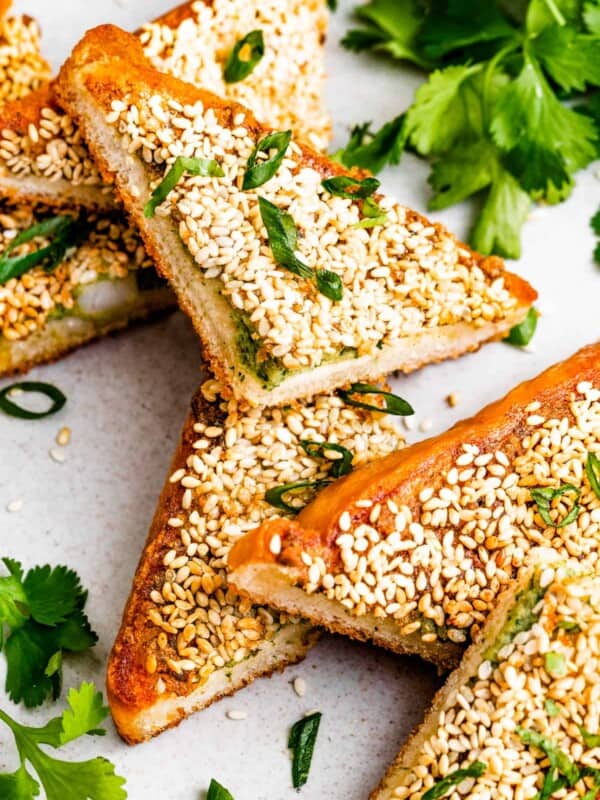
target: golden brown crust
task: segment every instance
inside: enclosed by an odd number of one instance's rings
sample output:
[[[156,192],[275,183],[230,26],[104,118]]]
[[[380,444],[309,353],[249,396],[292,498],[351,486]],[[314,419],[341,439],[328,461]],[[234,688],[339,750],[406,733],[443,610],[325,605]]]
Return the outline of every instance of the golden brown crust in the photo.
[[[570,396],[581,381],[600,384],[600,343],[584,348],[565,361],[550,368],[537,377],[518,386],[500,400],[488,406],[473,417],[457,424],[447,432],[365,465],[327,487],[294,520],[286,519],[270,520],[238,542],[230,552],[231,583],[240,591],[248,593],[247,581],[241,579],[242,573],[255,565],[270,566],[279,580],[286,580],[290,585],[301,576],[306,576],[307,568],[300,557],[303,550],[323,559],[328,570],[334,570],[340,561],[340,552],[336,542],[340,534],[339,520],[343,511],[351,509],[353,527],[367,521],[371,510],[356,508],[357,500],[367,499],[380,504],[384,509],[386,499],[393,499],[397,506],[407,506],[418,516],[419,496],[423,488],[432,487],[432,476],[439,476],[440,481],[455,462],[466,441],[486,452],[502,450],[511,462],[522,450],[522,440],[527,430],[528,405],[535,400],[541,404],[539,413],[548,418],[570,416],[569,405]],[[269,547],[273,534],[278,534],[281,540],[281,551],[275,556]],[[259,601],[279,605],[262,590]],[[299,612],[316,623],[315,617],[298,607]],[[322,617],[318,622],[332,628]]]

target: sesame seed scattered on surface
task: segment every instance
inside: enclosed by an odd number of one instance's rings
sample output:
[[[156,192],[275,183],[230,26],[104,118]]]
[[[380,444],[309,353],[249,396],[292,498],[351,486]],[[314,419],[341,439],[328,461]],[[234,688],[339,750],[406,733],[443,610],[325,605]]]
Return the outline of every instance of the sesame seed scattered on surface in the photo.
[[[529,629],[519,632],[489,660],[483,660],[450,694],[441,708],[434,730],[421,744],[415,758],[398,777],[400,784],[391,795],[399,800],[419,800],[437,781],[477,760],[487,765],[482,775],[452,788],[444,795],[450,800],[489,800],[496,797],[529,800],[539,796],[550,763],[542,751],[523,742],[517,731],[517,726],[543,735],[578,767],[600,768],[600,749],[585,745],[580,728],[596,734],[600,721],[600,708],[597,698],[600,681],[600,580],[597,575],[579,576],[563,579],[553,576],[541,601],[535,606],[533,623]],[[580,778],[573,786],[551,795],[571,800],[591,796],[592,780],[592,776]],[[551,652],[564,656],[567,674],[559,678],[548,671],[545,656]],[[549,699],[559,711],[556,715],[549,715],[546,703]]]
[[[459,405],[462,398],[460,392],[453,392],[448,394],[446,398],[446,402],[448,406],[453,408]]]
[[[64,450],[55,447],[50,449],[49,452],[51,459],[58,463],[62,463],[66,461],[66,456]]]
[[[66,446],[70,443],[71,435],[71,429],[65,426],[60,429],[57,434],[56,439],[56,443],[60,446]]]
[[[306,693],[306,682],[302,677],[297,677],[293,682],[293,687],[296,694],[300,697],[304,697]]]
[[[228,710],[226,714],[229,720],[240,721],[245,720],[248,716],[247,712],[241,710],[237,710]]]
[[[11,501],[7,504],[6,509],[7,511],[12,513],[20,511],[23,507],[24,503],[23,499],[19,498]]]
[[[404,446],[400,431],[382,415],[346,406],[337,395],[318,396],[311,402],[290,404],[284,408],[255,408],[229,397],[215,379],[203,383],[200,398],[205,408],[196,421],[181,460],[169,479],[174,494],[160,558],[161,571],[141,613],[156,632],[148,647],[158,658],[156,674],[174,693],[205,683],[214,671],[240,662],[272,643],[281,628],[295,620],[239,597],[227,583],[226,557],[235,540],[267,519],[280,513],[263,499],[270,487],[301,480],[313,481],[326,476],[330,468],[324,460],[309,457],[299,443],[304,439],[337,442],[355,453],[355,466]],[[183,483],[187,476],[197,479],[193,489],[185,489]],[[182,504],[187,491],[192,492],[188,508]],[[205,436],[215,428],[220,429],[218,436]]]
[[[431,418],[427,417],[420,422],[419,427],[420,431],[425,432],[427,432],[431,430],[433,426],[433,421]]]
[[[420,633],[424,641],[449,640],[459,644],[475,633],[494,606],[499,593],[527,564],[535,547],[552,548],[565,558],[573,557],[592,565],[599,561],[600,502],[584,473],[588,452],[600,452],[600,389],[582,381],[571,396],[562,416],[546,418],[538,402],[526,408],[520,444],[516,439],[505,449],[489,450],[465,441],[458,455],[409,505],[404,495],[396,502],[393,492],[378,513],[351,507],[337,520],[339,533],[330,566],[321,559],[317,570],[310,550],[303,551],[299,559],[306,567],[300,580],[307,592],[319,592],[342,603],[348,611],[358,616],[368,613],[396,619]],[[567,484],[582,490],[578,502],[582,509],[575,520],[563,527],[550,527],[544,522],[531,495],[531,488]],[[566,517],[574,501],[568,493],[553,501],[550,515],[557,523]],[[353,522],[348,529],[346,513]]]

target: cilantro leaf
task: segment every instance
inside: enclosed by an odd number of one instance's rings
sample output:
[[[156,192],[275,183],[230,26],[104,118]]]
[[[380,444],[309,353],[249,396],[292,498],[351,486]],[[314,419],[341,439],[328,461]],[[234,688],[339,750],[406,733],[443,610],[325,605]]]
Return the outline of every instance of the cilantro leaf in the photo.
[[[592,218],[590,222],[592,229],[596,235],[600,236],[600,207]]]
[[[600,36],[600,5],[596,2],[588,2],[584,4],[582,16],[588,31],[593,34]]]
[[[494,110],[490,128],[494,140],[499,147],[508,154],[511,170],[518,178],[523,188],[538,197],[554,202],[567,196],[572,186],[571,173],[590,162],[595,157],[597,133],[592,121],[586,117],[562,105],[553,93],[534,57],[528,57],[516,79],[503,90]]]
[[[496,174],[490,190],[470,237],[473,247],[485,254],[495,253],[508,258],[519,258],[521,249],[520,242],[520,231],[529,213],[531,202],[529,196],[521,187],[516,179],[506,170],[500,169]]]
[[[426,57],[435,62],[452,52],[462,50],[468,46],[492,41],[509,39],[515,36],[516,30],[499,10],[494,2],[474,3],[470,0],[454,0],[447,3],[439,4],[435,11],[427,17],[419,35],[419,42]]]
[[[426,82],[416,92],[415,99],[406,116],[406,131],[411,143],[420,155],[433,155],[443,153],[453,146],[470,129],[466,114],[467,106],[464,101],[463,90],[467,81],[481,69],[476,65],[462,66],[458,65],[434,71]]]
[[[20,563],[4,559],[11,576],[0,578],[0,635],[8,627],[9,633],[5,642],[0,641],[4,648],[7,664],[6,689],[13,702],[23,702],[30,707],[40,705],[48,695],[55,699],[60,695],[62,679],[62,652],[80,652],[94,645],[97,639],[83,610],[87,597],[75,572],[63,566],[52,568],[46,566],[33,568],[25,576]]]
[[[69,693],[69,707],[61,716],[51,719],[45,726],[37,727],[21,725],[0,708],[0,718],[10,729],[13,734],[21,763],[20,769],[16,773],[0,775],[0,790],[5,789],[14,793],[6,795],[2,792],[1,796],[13,797],[17,800],[27,800],[38,796],[41,784],[48,800],[125,800],[127,794],[123,787],[124,779],[115,774],[114,766],[101,756],[84,762],[69,762],[54,758],[41,749],[40,745],[49,745],[56,748],[84,734],[98,733],[98,725],[106,716],[108,709],[102,705],[102,698],[93,685],[85,683],[78,690],[72,689]],[[37,776],[37,781],[26,771],[26,764],[30,764]]]
[[[556,24],[563,26],[567,24],[576,25],[580,15],[581,0],[531,0],[528,4],[525,19],[525,29],[528,34],[538,35],[542,30],[551,25]]]
[[[485,139],[480,139],[467,144],[457,146],[446,155],[434,162],[429,181],[435,193],[427,206],[432,210],[440,210],[459,202],[482,190],[491,184],[494,179],[496,155],[494,145]]]
[[[352,129],[350,139],[347,145],[333,154],[332,158],[348,168],[357,167],[368,170],[375,175],[388,164],[399,164],[406,140],[405,129],[405,115],[400,115],[384,125],[375,133],[370,132],[370,122],[356,126]]]
[[[368,4],[356,8],[356,16],[366,24],[364,28],[350,30],[342,40],[342,45],[350,50],[359,51],[367,49],[376,49],[397,59],[406,60],[422,67],[428,67],[428,62],[418,50],[417,39],[422,20],[422,13],[417,0],[372,0]]]
[[[588,85],[600,86],[600,36],[577,33],[573,28],[551,25],[544,29],[533,41],[532,47],[541,64],[553,80],[567,92],[574,90],[584,91]]]

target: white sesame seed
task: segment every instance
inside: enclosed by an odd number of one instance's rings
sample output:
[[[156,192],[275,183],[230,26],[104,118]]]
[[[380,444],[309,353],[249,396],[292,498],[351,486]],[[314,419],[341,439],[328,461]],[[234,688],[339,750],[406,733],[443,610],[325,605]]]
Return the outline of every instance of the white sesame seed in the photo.
[[[240,721],[247,719],[248,715],[246,711],[233,709],[234,710],[228,710],[226,714],[229,720]]]
[[[293,687],[296,694],[300,697],[304,697],[306,693],[306,681],[300,677],[296,677],[293,682]]]
[[[9,512],[16,512],[20,511],[23,507],[24,503],[23,499],[19,498],[11,501],[7,504],[6,509]]]
[[[66,455],[62,449],[54,448],[50,448],[49,453],[51,459],[58,463],[63,463],[66,459]]]
[[[270,538],[269,547],[270,552],[274,555],[280,555],[282,546],[281,537],[277,534],[276,534]]]

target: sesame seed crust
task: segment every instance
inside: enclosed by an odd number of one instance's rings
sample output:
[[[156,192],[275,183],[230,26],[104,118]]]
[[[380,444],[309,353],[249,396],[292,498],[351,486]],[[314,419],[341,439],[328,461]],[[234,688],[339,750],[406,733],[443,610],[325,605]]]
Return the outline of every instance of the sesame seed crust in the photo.
[[[535,549],[549,549],[592,565],[597,562],[600,502],[585,473],[587,455],[600,451],[600,345],[594,345],[512,391],[505,398],[442,435],[385,458],[323,490],[295,521],[270,521],[241,542],[232,554],[233,583],[247,594],[316,620],[304,607],[314,609],[318,598],[331,605],[321,605],[320,623],[365,639],[363,617],[373,626],[396,632],[381,643],[400,652],[415,652],[446,665],[453,660],[441,645],[455,646],[455,657],[494,607],[500,592],[527,566]],[[545,523],[531,494],[532,487],[560,487],[568,482],[578,489],[580,510],[573,521],[559,528]],[[278,567],[277,576],[297,587],[295,594],[269,596],[267,578],[253,584],[253,569]],[[572,491],[553,500],[549,514],[557,526],[565,518],[575,503]],[[279,554],[267,553],[263,543],[275,532],[280,536]]]
[[[26,339],[44,328],[49,318],[58,312],[62,314],[76,311],[78,293],[82,288],[103,278],[115,280],[126,278],[130,273],[143,269],[153,269],[152,263],[146,254],[137,233],[117,217],[88,215],[86,220],[89,230],[86,241],[69,251],[61,263],[49,273],[42,266],[33,268],[20,277],[11,279],[0,285],[0,338],[10,342]],[[0,253],[4,250],[18,234],[51,214],[44,208],[33,208],[28,205],[16,205],[5,202],[0,203]],[[11,255],[24,255],[48,244],[49,240],[39,237],[17,248]]]
[[[325,75],[322,50],[329,21],[325,0],[266,0],[256,3],[245,0],[198,0],[142,27],[138,34],[146,56],[155,67],[223,97],[240,102],[252,109],[258,119],[277,129],[292,129],[301,138],[323,151],[331,136],[330,120],[323,108],[322,99]],[[226,83],[222,77],[226,58],[236,43],[252,30],[262,30],[266,52],[251,74],[240,83]]]
[[[478,761],[486,765],[480,777],[467,779],[444,794],[449,800],[489,800],[494,797],[528,800],[538,796],[551,765],[541,749],[524,742],[518,730],[534,731],[544,737],[579,768],[599,769],[600,749],[585,743],[580,728],[596,734],[600,721],[597,698],[600,675],[600,579],[597,574],[583,575],[571,565],[539,569],[533,583],[543,585],[543,598],[535,605],[526,628],[495,644],[495,639],[519,602],[518,596],[490,620],[483,632],[482,639],[468,651],[461,666],[434,701],[432,711],[401,752],[371,800],[418,800],[440,780]],[[589,773],[555,795],[570,800],[592,796],[596,778]],[[561,669],[554,672],[552,656],[558,657]]]
[[[42,83],[50,78],[50,67],[40,54],[40,31],[37,22],[28,16],[4,16],[0,8],[0,102],[4,103],[17,99],[38,88]]]
[[[238,97],[255,109],[258,115],[273,124],[296,128],[318,147],[326,148],[330,133],[330,121],[322,106],[324,76],[323,45],[327,23],[327,11],[323,0],[290,3],[285,0],[272,0],[257,5],[243,0],[200,1],[185,4],[141,28],[137,34],[146,54],[156,68],[234,98]],[[58,192],[63,183],[80,188],[79,192],[70,191],[65,202],[106,210],[116,203],[110,187],[105,185],[74,121],[60,107],[55,98],[53,84],[49,84],[25,98],[4,106],[0,112],[0,172],[0,192],[23,199],[34,198],[43,192],[45,202],[62,203]],[[249,31],[252,24],[263,28],[266,41],[266,55],[253,74],[240,83],[225,84],[222,78],[223,63],[235,40]],[[55,187],[43,185],[40,180],[53,182]],[[14,97],[23,98],[24,91]]]
[[[227,583],[227,557],[230,547],[246,531],[279,512],[263,499],[267,488],[299,480],[317,480],[328,475],[329,462],[309,457],[299,444],[302,439],[337,442],[354,452],[356,464],[403,447],[403,439],[396,427],[377,414],[346,407],[337,396],[320,396],[308,404],[294,404],[283,409],[260,409],[225,397],[226,393],[215,380],[206,381],[192,403],[192,413],[184,429],[181,445],[166,486],[109,663],[108,680],[109,698],[119,731],[129,740],[138,740],[141,734],[132,730],[131,716],[153,706],[163,696],[183,697],[204,686],[210,689],[210,680],[246,661],[251,674],[254,657],[271,650],[275,666],[282,667],[279,641],[297,620],[241,599]],[[298,635],[305,640],[309,630],[301,623]],[[299,647],[302,655],[311,639]],[[240,688],[233,683],[229,691]]]

